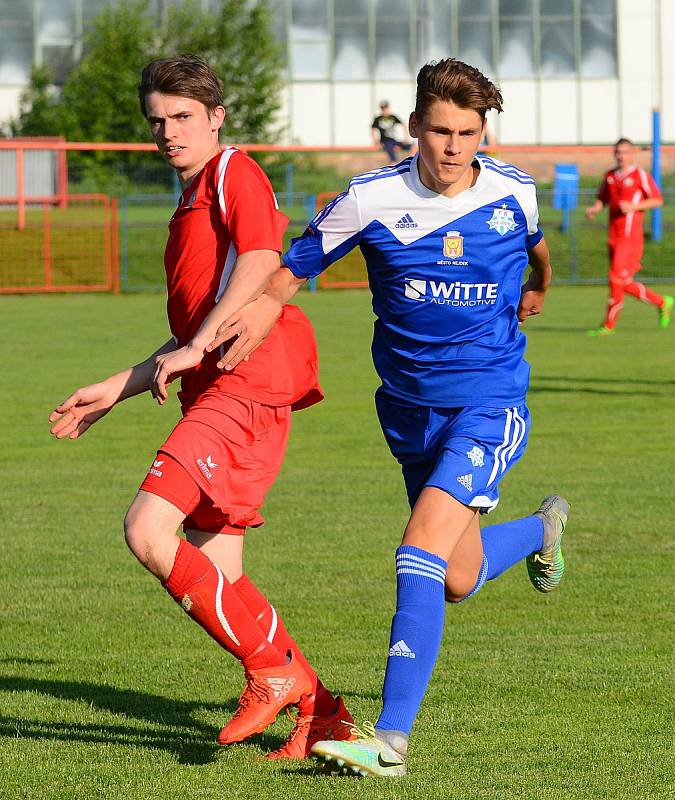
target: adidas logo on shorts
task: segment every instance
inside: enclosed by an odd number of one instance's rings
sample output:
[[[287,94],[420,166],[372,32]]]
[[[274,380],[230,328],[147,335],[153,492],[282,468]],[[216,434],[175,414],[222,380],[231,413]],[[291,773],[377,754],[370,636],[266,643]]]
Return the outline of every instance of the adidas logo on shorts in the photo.
[[[468,491],[472,491],[472,474],[468,474],[457,477],[457,481],[465,487]]]

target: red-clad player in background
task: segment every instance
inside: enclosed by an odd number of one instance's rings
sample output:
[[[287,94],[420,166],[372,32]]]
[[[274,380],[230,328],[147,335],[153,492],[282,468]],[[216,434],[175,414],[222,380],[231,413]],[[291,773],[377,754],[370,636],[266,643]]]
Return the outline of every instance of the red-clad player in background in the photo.
[[[600,186],[596,202],[585,210],[587,218],[592,220],[605,206],[609,206],[609,227],[608,240],[610,264],[609,279],[610,294],[605,319],[601,326],[588,331],[589,335],[600,336],[613,334],[619,314],[623,306],[624,292],[642,301],[656,306],[659,312],[659,324],[662,329],[668,327],[674,300],[670,295],[660,296],[632,277],[642,268],[641,261],[643,250],[643,223],[644,211],[662,206],[663,200],[660,190],[649,173],[635,164],[635,147],[630,140],[621,137],[615,145],[616,168],[607,172]]]
[[[146,360],[103,381],[78,389],[50,415],[55,437],[76,439],[122,400],[149,390],[161,405],[167,398],[166,384],[181,374],[181,419],[160,449],[125,518],[125,539],[132,552],[194,621],[244,665],[246,684],[235,713],[217,737],[221,745],[241,741],[265,729],[285,706],[297,703],[300,713],[290,737],[271,758],[305,758],[315,740],[351,737],[351,718],[343,703],[323,686],[268,601],[242,570],[244,529],[263,524],[259,509],[281,466],[290,426],[290,412],[321,400],[315,341],[310,323],[298,308],[289,306],[254,359],[227,373],[217,369],[218,351],[204,355],[221,322],[262,292],[270,276],[277,272],[287,218],[279,211],[268,178],[251,158],[234,148],[219,149],[219,132],[225,116],[219,79],[199,57],[183,56],[151,62],[142,72],[139,101],[161,155],[177,172],[184,191],[170,223],[165,258],[171,338]],[[182,523],[185,539],[175,532]]]

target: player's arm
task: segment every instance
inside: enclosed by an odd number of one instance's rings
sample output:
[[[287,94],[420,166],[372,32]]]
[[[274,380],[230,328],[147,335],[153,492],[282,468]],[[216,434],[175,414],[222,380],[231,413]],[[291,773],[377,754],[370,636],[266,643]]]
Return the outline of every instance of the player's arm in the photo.
[[[618,204],[623,214],[628,214],[637,211],[643,211],[651,209],[658,208],[663,206],[663,199],[660,195],[659,197],[648,197],[636,202],[622,201]]]
[[[586,208],[585,213],[586,217],[591,220],[599,213],[603,210],[604,204],[602,200],[598,198],[594,203],[594,204]]]
[[[85,433],[88,428],[108,413],[112,407],[126,399],[151,389],[157,358],[176,349],[175,339],[171,338],[144,361],[109,377],[102,381],[78,389],[53,410],[49,417],[52,424],[51,433],[58,439],[68,438],[75,439]]]
[[[168,397],[167,385],[177,377],[200,363],[207,351],[207,345],[213,341],[221,325],[244,306],[260,296],[272,275],[279,270],[279,253],[271,250],[252,250],[237,257],[225,292],[205,319],[192,339],[184,347],[157,358],[152,380],[152,394],[161,405]]]
[[[283,308],[308,279],[296,277],[289,269],[282,265],[270,279],[265,290],[257,299],[235,313],[221,325],[213,339],[206,347],[207,351],[212,351],[228,340],[233,340],[230,347],[217,364],[218,368],[230,370],[252,353],[266,338],[281,314]]]
[[[535,246],[528,250],[528,257],[531,270],[527,280],[522,288],[517,314],[519,322],[523,322],[528,316],[539,314],[543,307],[545,295],[552,279],[552,270],[548,248],[545,241],[542,237]]]

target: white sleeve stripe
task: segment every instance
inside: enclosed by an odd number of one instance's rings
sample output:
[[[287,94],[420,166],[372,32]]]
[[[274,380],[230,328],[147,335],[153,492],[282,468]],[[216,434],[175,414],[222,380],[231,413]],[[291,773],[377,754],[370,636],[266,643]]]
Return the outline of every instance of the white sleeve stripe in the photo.
[[[215,300],[215,304],[220,300],[224,293],[228,283],[235,262],[237,257],[237,252],[234,245],[231,241],[222,271],[218,289]]]
[[[647,197],[652,197],[652,192],[646,172],[644,169],[640,168],[639,171],[640,179],[643,190]]]
[[[222,153],[219,161],[218,170],[218,179],[217,188],[219,204],[224,218],[226,215],[226,206],[224,194],[224,179],[228,164],[231,157],[238,150],[235,148],[227,148]]]

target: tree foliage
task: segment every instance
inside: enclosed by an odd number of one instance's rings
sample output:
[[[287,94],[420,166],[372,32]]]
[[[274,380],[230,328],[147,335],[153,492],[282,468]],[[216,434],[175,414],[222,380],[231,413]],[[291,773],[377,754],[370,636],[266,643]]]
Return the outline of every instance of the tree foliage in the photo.
[[[153,58],[188,53],[199,55],[211,65],[222,81],[228,117],[223,131],[230,141],[270,141],[274,136],[274,117],[278,109],[281,86],[281,61],[280,48],[271,31],[271,13],[266,1],[223,0],[218,10],[207,13],[193,0],[170,6],[162,23],[155,23],[148,0],[121,0],[114,5],[108,5],[97,15],[85,40],[85,55],[66,80],[59,97],[50,97],[48,72],[43,68],[34,68],[30,86],[22,96],[19,117],[10,125],[14,135],[62,135],[72,141],[112,141],[127,142],[148,141],[147,126],[138,109],[137,86],[142,66]]]
[[[55,119],[57,102],[53,88],[53,80],[51,72],[48,67],[34,65],[31,70],[30,81],[28,85],[22,92],[19,99],[19,116],[9,122],[9,133],[13,136],[32,136],[55,135]]]

